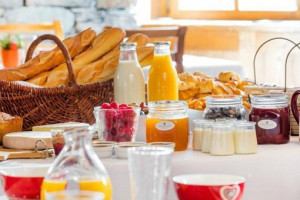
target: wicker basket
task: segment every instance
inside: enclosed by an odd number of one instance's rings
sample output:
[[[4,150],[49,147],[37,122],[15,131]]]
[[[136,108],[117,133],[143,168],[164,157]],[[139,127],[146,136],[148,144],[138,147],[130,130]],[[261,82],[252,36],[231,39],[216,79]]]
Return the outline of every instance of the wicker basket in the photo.
[[[77,85],[74,74],[72,61],[68,51],[63,43],[54,35],[47,34],[39,37],[31,44],[27,53],[26,61],[31,58],[34,50],[38,44],[44,40],[50,40],[54,41],[63,53],[68,68],[69,76],[69,83],[67,87],[51,88],[37,88],[25,86],[15,83],[0,81],[0,111],[13,115],[17,115],[23,117],[23,130],[30,130],[33,126],[46,124],[50,124],[73,121],[80,122],[85,122],[90,124],[94,123],[93,108],[100,105],[105,102],[111,102],[113,99],[113,81],[109,80],[104,82],[85,85]]]
[[[266,44],[269,42],[276,40],[283,40],[291,43],[294,45],[293,47],[288,53],[285,60],[285,71],[284,75],[285,83],[284,87],[271,88],[259,87],[247,87],[248,93],[264,94],[277,93],[279,92],[284,93],[288,96],[289,100],[290,118],[291,134],[294,135],[299,135],[299,126],[294,117],[291,111],[291,103],[290,105],[292,95],[295,91],[300,89],[300,88],[287,88],[287,70],[288,60],[289,56],[294,49],[297,48],[300,50],[300,43],[298,43],[298,44],[291,40],[287,38],[279,37],[275,37],[277,38],[272,38],[268,40],[261,44],[259,48],[258,48],[254,57],[253,63],[254,71],[254,80],[255,84],[257,80],[256,77],[256,68],[255,64],[256,62],[256,58],[260,49]],[[297,102],[297,106],[300,111],[300,98]]]

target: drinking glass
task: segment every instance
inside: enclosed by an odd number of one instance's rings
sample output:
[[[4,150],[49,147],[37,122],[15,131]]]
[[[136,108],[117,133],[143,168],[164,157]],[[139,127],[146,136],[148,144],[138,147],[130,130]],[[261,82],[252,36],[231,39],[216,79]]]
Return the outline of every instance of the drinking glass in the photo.
[[[132,196],[134,200],[166,200],[168,196],[169,179],[171,168],[171,157],[173,152],[173,148],[161,147],[157,147],[150,146],[146,147],[140,147],[130,148],[128,151],[129,168],[131,183],[131,188]]]
[[[87,191],[82,191],[78,190],[74,191],[67,191],[66,189],[66,191],[46,193],[46,200],[102,200],[104,199],[104,195],[103,193]]]

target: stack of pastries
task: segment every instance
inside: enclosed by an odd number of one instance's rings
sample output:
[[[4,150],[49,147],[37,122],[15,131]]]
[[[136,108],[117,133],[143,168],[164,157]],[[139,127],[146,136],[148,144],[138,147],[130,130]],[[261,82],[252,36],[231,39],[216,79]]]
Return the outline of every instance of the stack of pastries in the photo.
[[[186,72],[186,73],[179,74],[179,100],[184,100],[188,103],[189,108],[199,110],[204,110],[206,106],[206,101],[205,97],[212,95],[241,95],[244,99],[243,103],[245,107],[249,109],[251,107],[247,101],[247,97],[244,91],[244,86],[251,84],[245,81],[241,81],[240,77],[237,73],[231,72],[221,72],[218,78],[211,77],[206,75],[202,73],[196,72],[192,74]]]
[[[119,46],[125,37],[125,33],[122,29],[116,28],[109,28],[97,35],[95,31],[91,29],[88,29],[72,37],[62,40],[68,50],[73,61],[74,73],[76,80],[78,84],[85,84],[99,82],[107,80],[113,77],[119,60]],[[57,47],[52,50],[41,53],[15,69],[4,69],[0,70],[0,80],[11,81],[24,81],[36,85],[49,88],[64,86],[68,84],[68,72],[62,52]],[[137,33],[127,39],[128,42],[136,42],[138,59],[143,67],[144,66],[148,65],[153,55],[153,47],[149,47],[145,45],[151,40],[146,35]]]

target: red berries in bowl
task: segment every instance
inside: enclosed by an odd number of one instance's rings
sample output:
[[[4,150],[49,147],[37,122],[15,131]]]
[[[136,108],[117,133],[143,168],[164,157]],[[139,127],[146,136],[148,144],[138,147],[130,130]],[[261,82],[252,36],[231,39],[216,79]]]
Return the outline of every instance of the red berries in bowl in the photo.
[[[135,141],[135,133],[137,128],[140,111],[140,107],[131,107],[126,104],[122,104],[120,105],[116,102],[112,102],[111,104],[105,103],[99,108],[101,109],[97,109],[95,114],[98,118],[100,122],[103,139],[107,141],[124,142]]]

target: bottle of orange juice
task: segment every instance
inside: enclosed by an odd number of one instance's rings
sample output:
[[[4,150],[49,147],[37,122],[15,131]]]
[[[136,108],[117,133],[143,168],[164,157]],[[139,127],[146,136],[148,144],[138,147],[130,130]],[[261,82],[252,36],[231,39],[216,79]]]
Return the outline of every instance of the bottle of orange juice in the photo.
[[[154,50],[154,55],[151,67],[149,71],[148,82],[148,102],[154,101],[169,100],[178,100],[178,77],[176,69],[172,65],[172,61],[170,53],[170,42],[158,41],[160,42],[154,42],[155,49]]]
[[[50,196],[56,193],[63,193],[67,200],[69,199],[67,194],[82,193],[90,192],[91,193],[100,195],[104,195],[104,200],[112,200],[112,188],[110,179],[103,165],[96,154],[92,146],[91,140],[94,131],[90,128],[77,128],[75,129],[70,129],[64,130],[65,145],[64,147],[48,171],[43,182],[41,192],[41,200],[46,200]]]

